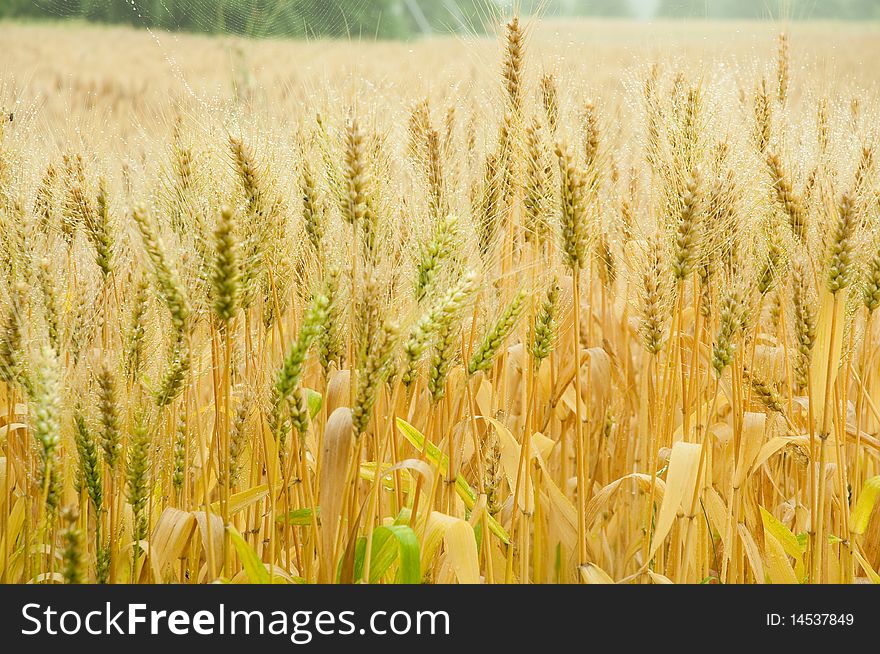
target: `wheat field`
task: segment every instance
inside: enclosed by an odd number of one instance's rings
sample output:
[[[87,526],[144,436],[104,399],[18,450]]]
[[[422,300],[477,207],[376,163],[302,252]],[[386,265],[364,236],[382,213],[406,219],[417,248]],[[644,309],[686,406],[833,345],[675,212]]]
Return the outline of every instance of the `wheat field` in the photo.
[[[878,135],[877,27],[869,23],[555,22],[513,18],[483,39],[432,38],[410,43],[253,41],[81,26],[0,24],[5,59],[0,65],[0,581],[15,583],[879,583],[880,572],[880,319],[880,181],[874,161]]]

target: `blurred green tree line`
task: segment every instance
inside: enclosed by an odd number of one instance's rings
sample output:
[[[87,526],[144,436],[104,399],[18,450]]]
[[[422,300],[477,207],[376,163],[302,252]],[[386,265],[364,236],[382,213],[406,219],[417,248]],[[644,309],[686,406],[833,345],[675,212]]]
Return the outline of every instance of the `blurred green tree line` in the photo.
[[[446,33],[453,32],[465,33],[482,31],[485,22],[493,20],[497,6],[492,0],[0,0],[0,18],[47,19],[74,19],[174,30],[213,33],[232,33],[255,37],[322,37],[405,38],[419,33],[434,32]]]
[[[523,14],[537,11],[556,16],[589,16],[655,18],[771,19],[789,19],[793,20],[812,19],[871,20],[880,19],[880,0],[506,0],[508,7],[518,4]]]
[[[424,33],[479,33],[496,21],[500,12],[510,12],[515,6],[524,14],[538,12],[552,16],[592,16],[648,18],[703,18],[842,19],[847,20],[880,19],[880,0],[0,0],[0,18],[49,19],[74,18],[91,21],[206,33],[231,33],[254,37],[304,37],[405,38]]]

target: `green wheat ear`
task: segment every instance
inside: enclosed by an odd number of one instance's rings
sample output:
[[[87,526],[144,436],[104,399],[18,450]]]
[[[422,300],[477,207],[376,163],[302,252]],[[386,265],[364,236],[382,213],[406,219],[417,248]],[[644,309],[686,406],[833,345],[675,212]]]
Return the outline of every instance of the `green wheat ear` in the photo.
[[[105,362],[97,373],[96,379],[98,390],[98,403],[100,424],[101,428],[100,439],[104,460],[111,471],[115,470],[122,451],[122,445],[121,422],[119,414],[119,403],[117,395],[117,388],[115,376],[109,366]]]
[[[81,488],[85,487],[95,513],[98,517],[102,509],[104,492],[103,487],[103,476],[99,448],[82,412],[79,406],[74,411],[75,433],[75,441],[79,458],[78,477]]]
[[[540,367],[541,362],[549,356],[555,346],[559,293],[559,287],[556,279],[554,278],[548,288],[546,295],[534,320],[532,330],[531,352],[534,359],[536,367]]]
[[[151,460],[151,435],[145,416],[141,413],[135,417],[131,435],[126,466],[126,498],[131,506],[134,517],[133,534],[136,541],[146,538],[148,521],[145,513],[148,497],[148,491]]]
[[[587,181],[583,171],[576,166],[574,156],[565,144],[561,143],[555,147],[560,170],[561,222],[561,234],[562,246],[566,264],[569,268],[582,270],[586,264],[588,234],[586,198]]]
[[[61,520],[66,525],[60,535],[62,542],[62,549],[61,556],[63,564],[62,571],[62,576],[66,584],[81,584],[85,582],[84,561],[83,534],[76,524],[79,516],[78,509],[74,506],[64,508],[61,512]]]
[[[302,421],[303,417],[299,413],[300,402],[291,402],[291,398],[297,390],[304,371],[307,355],[312,345],[319,336],[327,318],[329,299],[321,293],[315,295],[304,317],[298,337],[291,347],[275,377],[274,383],[271,388],[271,405],[269,415],[269,424],[272,434],[284,445],[290,424],[285,418],[285,410],[294,411],[294,418]]]
[[[467,367],[468,374],[472,375],[479,371],[488,370],[492,365],[499,350],[514,329],[525,307],[525,300],[527,296],[525,289],[521,289],[508,304],[492,326],[483,337],[479,345],[472,355]]]
[[[211,277],[214,299],[213,307],[217,319],[224,324],[229,323],[235,315],[237,308],[239,293],[239,280],[240,276],[238,250],[236,239],[236,222],[233,210],[229,207],[223,207],[214,233],[215,245],[214,263]]]
[[[60,371],[57,356],[52,347],[44,346],[41,350],[35,369],[32,393],[33,397],[33,436],[39,448],[38,471],[38,491],[45,499],[47,512],[54,513],[58,508],[62,493],[61,460],[58,449],[61,443],[61,414],[62,408]]]

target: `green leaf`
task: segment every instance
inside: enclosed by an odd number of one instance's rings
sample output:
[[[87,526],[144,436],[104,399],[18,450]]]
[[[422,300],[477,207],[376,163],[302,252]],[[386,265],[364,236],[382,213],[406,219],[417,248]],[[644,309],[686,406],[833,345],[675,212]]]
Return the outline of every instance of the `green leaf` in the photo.
[[[249,582],[253,584],[270,584],[270,579],[269,574],[263,562],[235,528],[230,524],[227,529],[233,544],[241,560]]]
[[[286,515],[280,515],[276,517],[276,522],[294,526],[312,526],[312,509],[308,508],[302,508],[289,511]],[[320,525],[320,507],[317,507],[317,514],[318,522]]]
[[[413,426],[401,418],[397,418],[397,424],[403,435],[412,445],[421,451],[425,443],[425,437]],[[441,475],[446,477],[448,468],[448,457],[439,450],[435,445],[428,441],[425,450],[429,461],[438,468]],[[476,495],[464,478],[459,474],[456,478],[455,485],[456,491],[468,509],[472,509],[476,503]],[[487,515],[490,530],[505,544],[510,544],[509,536],[504,528],[492,516]]]
[[[401,548],[413,546],[407,541],[409,537],[405,532],[397,533],[398,529],[404,527],[411,532],[412,530],[408,527],[411,512],[409,508],[404,507],[399,514],[391,527],[380,527],[373,531],[371,562],[370,583],[377,583],[389,568],[400,555]],[[354,566],[354,579],[362,579],[366,549],[366,537],[359,537],[356,546]],[[416,563],[418,566],[420,547],[416,538],[415,545]],[[414,578],[418,579],[418,567]]]
[[[408,525],[379,526],[373,533],[373,540],[369,583],[377,583],[384,576],[388,569],[395,561],[399,560],[397,583],[404,584],[420,584],[420,546],[415,533]]]
[[[397,424],[405,437],[416,447],[421,451],[424,447],[428,457],[431,462],[438,467],[441,475],[446,476],[448,468],[448,458],[439,448],[429,441],[425,449],[425,437],[416,428],[406,421],[401,418],[397,418]]]
[[[355,580],[361,579],[363,572],[365,559],[367,538],[362,536],[357,538],[355,545],[354,552],[353,572],[352,579]],[[345,559],[341,559],[338,568],[337,578],[341,583],[342,575],[342,565]]]
[[[378,527],[373,532],[369,583],[377,583],[399,556],[399,547],[392,534],[386,527]],[[362,570],[358,572],[362,574]]]
[[[318,392],[312,389],[304,387],[303,389],[306,395],[306,404],[308,408],[311,419],[314,419],[320,411],[322,407],[323,399],[322,395]]]

